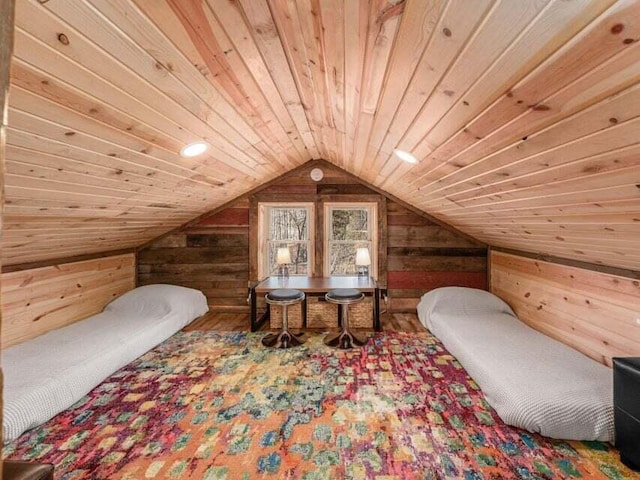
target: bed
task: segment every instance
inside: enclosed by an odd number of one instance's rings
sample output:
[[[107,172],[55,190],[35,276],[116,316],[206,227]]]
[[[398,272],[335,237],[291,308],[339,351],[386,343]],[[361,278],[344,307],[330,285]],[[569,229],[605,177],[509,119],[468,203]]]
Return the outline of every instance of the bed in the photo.
[[[4,372],[3,441],[11,441],[27,430],[43,423],[72,405],[111,374],[168,338],[195,319],[208,311],[206,297],[198,290],[171,285],[157,284],[137,288],[123,295],[106,306],[103,312],[63,328],[55,330],[18,345],[8,348],[2,352],[2,363]]]
[[[573,349],[529,327],[517,318],[509,306],[495,295],[481,290],[458,287],[446,287],[427,292],[420,301],[417,308],[420,322],[431,331],[457,359],[483,391],[487,400],[505,423],[553,438],[572,440],[597,440],[610,442],[614,440],[612,385],[612,374],[610,369]]]

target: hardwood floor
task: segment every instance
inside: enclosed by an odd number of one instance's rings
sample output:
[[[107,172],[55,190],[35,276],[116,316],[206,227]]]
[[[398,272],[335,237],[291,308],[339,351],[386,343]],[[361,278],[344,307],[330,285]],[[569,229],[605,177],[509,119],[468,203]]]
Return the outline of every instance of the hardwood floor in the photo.
[[[249,313],[238,313],[214,311],[206,314],[185,327],[183,331],[206,330],[231,331],[242,331],[249,330]],[[414,313],[394,313],[388,314],[386,313],[381,316],[382,329],[386,331],[420,332],[425,330]],[[265,325],[264,330],[268,330]]]

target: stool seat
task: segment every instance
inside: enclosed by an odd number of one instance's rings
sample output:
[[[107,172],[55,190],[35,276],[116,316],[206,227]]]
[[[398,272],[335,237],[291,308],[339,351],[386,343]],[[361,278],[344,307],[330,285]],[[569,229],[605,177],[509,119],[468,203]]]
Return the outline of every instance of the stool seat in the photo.
[[[362,292],[356,289],[348,288],[342,288],[329,291],[326,295],[327,300],[331,299],[335,301],[344,300],[355,300],[359,299],[365,295]]]
[[[51,464],[47,464],[17,461],[11,461],[5,460],[3,463],[3,471],[2,478],[6,480],[53,480],[54,466]]]
[[[291,301],[300,300],[304,298],[304,294],[302,291],[293,289],[278,289],[267,293],[266,298],[267,301],[277,302],[284,301]]]

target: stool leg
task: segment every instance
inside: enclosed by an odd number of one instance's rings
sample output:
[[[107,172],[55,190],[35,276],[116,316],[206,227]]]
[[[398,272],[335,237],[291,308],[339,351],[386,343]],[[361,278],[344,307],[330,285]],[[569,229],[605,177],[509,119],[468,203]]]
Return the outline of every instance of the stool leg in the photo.
[[[329,336],[325,339],[324,343],[328,346],[341,349],[351,349],[356,347],[360,347],[366,344],[367,340],[362,340],[352,333],[349,328],[348,309],[348,305],[343,303],[340,307],[342,312],[342,331],[336,335]]]
[[[283,305],[283,316],[282,331],[278,334],[270,334],[265,336],[262,340],[263,345],[267,347],[285,349],[301,345],[305,342],[301,338],[302,334],[296,335],[289,331],[288,326],[288,305]]]
[[[283,314],[282,329],[283,331],[287,331],[289,330],[288,325],[288,305],[283,305],[282,310],[283,308]]]

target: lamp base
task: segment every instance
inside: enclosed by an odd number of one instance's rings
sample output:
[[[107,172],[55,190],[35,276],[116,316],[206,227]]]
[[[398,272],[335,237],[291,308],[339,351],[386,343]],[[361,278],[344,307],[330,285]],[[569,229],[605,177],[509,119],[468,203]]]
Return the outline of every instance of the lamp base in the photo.
[[[287,265],[283,265],[280,265],[278,272],[278,277],[283,278],[288,278],[289,276],[289,271]]]
[[[357,273],[359,277],[368,277],[369,275],[369,270],[367,266],[358,266],[358,271]]]

